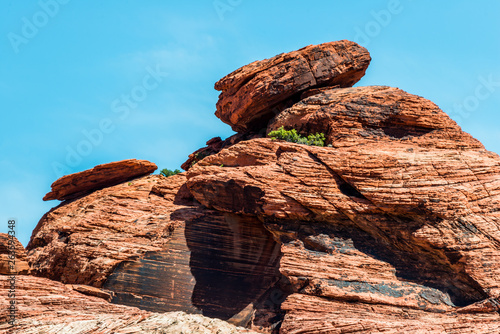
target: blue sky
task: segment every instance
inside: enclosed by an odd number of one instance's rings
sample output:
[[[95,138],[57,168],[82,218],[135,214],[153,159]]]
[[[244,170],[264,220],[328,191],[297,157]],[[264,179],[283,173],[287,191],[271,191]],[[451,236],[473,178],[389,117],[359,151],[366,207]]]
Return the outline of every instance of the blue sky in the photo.
[[[500,1],[365,0],[351,1],[275,1],[253,0],[190,1],[130,0],[102,1],[52,0],[28,1],[0,0],[0,98],[2,119],[0,137],[0,232],[6,232],[9,217],[17,220],[17,237],[26,245],[36,224],[43,214],[60,202],[56,201],[43,202],[42,198],[59,175],[85,170],[98,164],[132,158],[149,160],[164,168],[177,169],[188,155],[214,136],[228,137],[234,132],[214,116],[218,93],[212,87],[217,80],[243,65],[308,45],[343,39],[353,40],[367,47],[373,59],[366,75],[357,85],[385,85],[394,86],[434,101],[466,131],[482,141],[489,150],[500,153],[500,117],[496,107],[500,104],[500,20]]]

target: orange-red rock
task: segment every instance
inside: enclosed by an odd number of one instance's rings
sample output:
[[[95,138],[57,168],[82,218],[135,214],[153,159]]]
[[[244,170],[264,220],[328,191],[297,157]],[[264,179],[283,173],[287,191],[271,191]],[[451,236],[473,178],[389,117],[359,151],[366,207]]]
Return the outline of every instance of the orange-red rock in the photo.
[[[167,178],[156,175],[139,177],[130,182],[106,182],[106,173],[94,172],[66,177],[82,183],[54,196],[68,200],[44,215],[33,233],[27,257],[36,275],[62,281],[81,298],[92,298],[106,316],[96,321],[117,321],[107,300],[152,311],[181,310],[218,318],[267,333],[443,333],[500,333],[500,156],[485,149],[482,144],[464,131],[431,101],[395,88],[380,86],[348,88],[362,77],[371,59],[367,51],[355,43],[342,41],[313,46],[245,66],[218,81],[215,88],[222,91],[215,114],[239,133],[223,141],[217,137],[208,141],[207,146],[191,154],[183,166],[188,172]],[[308,146],[261,137],[282,126],[305,135],[320,132],[325,134],[327,147]],[[142,312],[147,319],[121,331],[153,329],[158,318]],[[117,319],[119,323],[136,318],[137,309]],[[97,187],[82,188],[92,177],[101,181]],[[95,320],[93,310],[83,314]]]
[[[26,252],[24,248],[17,238],[8,234],[4,233],[0,233],[0,275],[23,274],[27,274],[30,268],[29,267],[26,256]]]
[[[80,289],[44,278],[29,276],[17,276],[15,283],[15,298],[9,297],[9,293],[12,289],[8,276],[0,276],[0,306],[2,310],[0,314],[0,332],[12,334],[17,333],[29,334],[46,333],[69,333],[80,334],[97,333],[101,334],[122,333],[169,333],[173,334],[184,333],[230,334],[237,333],[255,333],[243,328],[236,327],[221,320],[208,318],[198,315],[187,315],[182,312],[160,313],[153,313],[141,310],[137,308],[108,303],[104,299],[79,293]],[[14,327],[7,322],[11,320],[7,307],[14,299],[16,309]]]
[[[254,62],[244,66],[221,79],[215,85],[216,90],[222,91],[219,97],[216,114],[223,122],[232,126],[235,131],[242,132],[253,129],[260,129],[267,126],[267,121],[290,102],[286,100],[296,100],[302,92],[310,88],[329,86],[349,87],[356,83],[364,74],[371,60],[369,53],[366,49],[353,42],[344,40],[308,46],[296,51],[281,54],[269,59]]]
[[[381,149],[386,142],[401,143],[423,147],[448,148],[453,149],[483,149],[483,145],[467,133],[463,132],[460,127],[432,102],[419,96],[407,93],[397,88],[382,86],[369,86],[347,88],[325,89],[316,94],[304,99],[282,112],[273,119],[268,126],[267,133],[282,126],[286,129],[294,128],[300,133],[306,134],[315,133],[324,133],[327,138],[327,143],[335,147],[350,146],[368,143],[378,143]]]
[[[43,201],[58,199],[56,200],[67,200],[76,198],[96,190],[111,186],[142,176],[150,174],[158,168],[154,163],[144,160],[129,159],[121,161],[99,165],[89,170],[64,176],[54,182],[51,186],[51,191],[44,196]]]
[[[428,321],[445,333],[473,332],[477,329],[498,328],[500,319],[495,307],[500,296],[500,181],[500,156],[488,151],[476,140],[464,132],[430,101],[390,87],[362,87],[328,90],[307,98],[277,116],[270,129],[282,126],[299,129],[301,133],[324,132],[331,147],[317,147],[259,138],[241,142],[199,162],[188,173],[188,186],[194,197],[207,207],[222,211],[258,217],[281,244],[280,272],[290,280],[294,292],[283,305],[287,313],[282,328],[283,333],[299,333],[328,331],[341,333],[345,325],[353,332],[368,333],[380,329],[401,332],[411,331]],[[393,317],[407,311],[415,322],[399,322]],[[373,311],[379,320],[375,321],[364,308],[377,304]],[[454,316],[458,313],[479,312],[481,316]],[[346,302],[350,303],[348,316],[341,315]],[[377,321],[383,322],[385,314],[387,322],[382,328]],[[304,299],[310,304],[299,304]]]
[[[271,326],[267,319],[274,317],[278,307],[274,304],[264,307],[264,303],[279,275],[277,271],[279,248],[270,234],[256,218],[227,214],[205,208],[195,201],[185,186],[185,173],[166,178],[159,175],[152,175],[96,191],[73,201],[64,202],[43,217],[36,228],[28,246],[30,262],[34,268],[34,274],[74,285],[78,291],[103,298],[114,303],[129,305],[156,312],[183,311],[215,317],[240,325]]]

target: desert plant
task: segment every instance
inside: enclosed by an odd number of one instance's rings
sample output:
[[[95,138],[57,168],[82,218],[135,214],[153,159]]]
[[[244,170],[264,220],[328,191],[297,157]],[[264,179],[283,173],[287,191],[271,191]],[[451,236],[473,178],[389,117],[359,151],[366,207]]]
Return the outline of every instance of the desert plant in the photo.
[[[160,171],[160,175],[162,175],[166,177],[172,176],[178,174],[182,172],[179,169],[175,169],[174,171],[165,168]]]
[[[325,137],[324,133],[311,134],[306,137],[302,136],[294,129],[289,130],[285,130],[282,125],[278,130],[275,130],[268,133],[268,136],[272,138],[273,140],[278,139],[296,143],[310,145],[319,146],[323,147],[325,144]]]

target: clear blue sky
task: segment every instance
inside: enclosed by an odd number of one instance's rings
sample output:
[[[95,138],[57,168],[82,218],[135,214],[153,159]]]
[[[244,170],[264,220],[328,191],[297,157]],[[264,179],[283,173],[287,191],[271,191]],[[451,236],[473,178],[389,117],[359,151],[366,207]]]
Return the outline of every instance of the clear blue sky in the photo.
[[[78,172],[102,163],[132,158],[147,159],[162,168],[178,168],[188,155],[214,136],[228,137],[234,132],[214,116],[218,94],[212,87],[218,79],[243,65],[308,45],[343,39],[354,40],[367,47],[373,59],[366,75],[357,85],[391,85],[428,98],[435,102],[467,131],[482,141],[489,150],[500,153],[500,117],[496,107],[500,105],[500,2],[491,0],[467,1],[394,0],[320,1],[209,0],[205,1],[124,0],[106,1],[49,0],[33,1],[0,0],[0,99],[2,116],[0,138],[0,232],[7,232],[7,218],[17,218],[17,236],[25,246],[33,229],[43,214],[56,205],[58,201],[43,202],[42,198],[60,174]]]

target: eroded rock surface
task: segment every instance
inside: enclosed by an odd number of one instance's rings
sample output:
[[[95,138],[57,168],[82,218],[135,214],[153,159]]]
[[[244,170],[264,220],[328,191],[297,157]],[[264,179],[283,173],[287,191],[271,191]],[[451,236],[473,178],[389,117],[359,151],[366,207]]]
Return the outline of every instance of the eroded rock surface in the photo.
[[[219,318],[235,324],[250,326],[254,322],[260,326],[272,326],[263,319],[272,318],[279,309],[275,307],[266,314],[263,306],[270,290],[278,280],[279,247],[271,235],[256,218],[225,213],[205,208],[192,197],[185,185],[185,174],[179,174],[167,178],[159,175],[151,175],[100,190],[72,201],[65,201],[45,215],[38,224],[28,245],[30,262],[34,268],[34,274],[77,286],[78,291],[103,298],[114,303],[135,306],[145,310],[160,312],[182,311]]]
[[[283,304],[287,313],[282,329],[282,333],[301,333],[330,330],[334,333],[353,321],[352,332],[368,333],[381,328],[412,331],[430,318],[445,333],[474,332],[483,312],[486,321],[481,328],[498,328],[499,317],[496,306],[482,307],[486,300],[493,300],[489,305],[497,305],[500,294],[500,177],[500,158],[463,131],[430,101],[390,87],[363,87],[327,90],[306,98],[277,116],[270,129],[282,126],[299,129],[303,133],[324,132],[331,147],[317,147],[264,139],[254,139],[239,143],[199,162],[188,173],[188,186],[195,198],[207,207],[222,211],[258,217],[282,245],[281,273],[290,280],[294,293]],[[382,327],[363,310],[374,304],[382,320],[385,309],[388,313],[388,323]],[[414,322],[400,323],[391,317],[407,309]],[[353,311],[343,319],[340,313],[346,302]],[[323,311],[316,306],[308,310],[308,303],[323,305]],[[303,324],[297,319],[310,319]],[[324,316],[316,317],[317,312],[323,312]]]
[[[144,160],[129,159],[121,161],[99,165],[89,170],[64,176],[54,182],[51,186],[51,191],[44,196],[43,201],[58,199],[56,200],[64,200],[73,199],[89,193],[96,190],[111,186],[142,176],[150,174],[158,168],[154,163]]]
[[[4,233],[0,233],[0,275],[21,274],[27,274],[30,269],[27,261],[25,249],[16,237],[12,237],[8,234]]]
[[[217,137],[207,141],[207,146],[191,154],[182,167],[189,172],[169,177],[143,176],[129,182],[100,183],[97,187],[68,186],[69,192],[50,195],[68,200],[44,215],[33,233],[27,257],[36,274],[69,283],[66,287],[100,301],[135,306],[148,311],[181,311],[215,317],[265,333],[458,333],[500,333],[500,157],[464,131],[431,101],[387,86],[350,87],[362,77],[371,59],[367,51],[353,42],[339,41],[305,48],[244,66],[216,83],[216,89],[221,90],[216,115],[239,132],[225,141]],[[296,130],[302,135],[325,133],[327,147],[309,146],[264,138],[268,132],[282,127]],[[162,319],[147,316],[133,330],[149,330]],[[82,176],[95,177],[93,172]]]
[[[261,124],[266,122],[275,115],[276,109],[280,109],[287,104],[287,100],[300,97],[300,93],[310,88],[329,86],[349,87],[356,83],[364,74],[371,60],[369,53],[366,49],[353,42],[344,40],[342,41],[332,42],[308,46],[296,51],[281,54],[269,59],[254,62],[242,67],[221,79],[215,85],[216,90],[222,91],[219,97],[216,114],[223,122],[232,126],[233,130],[243,132],[254,128],[261,129]]]
[[[168,186],[175,190],[170,201],[152,193],[152,188],[166,178],[158,175],[151,175],[96,191],[79,199],[64,202],[44,215],[37,225],[27,246],[29,260],[37,275],[70,284],[83,284],[101,287],[108,276],[120,262],[139,256],[149,251],[159,251],[167,243],[177,221],[169,219],[171,213],[179,207],[173,203],[173,198],[177,195],[178,189],[184,182],[184,176],[170,177]]]
[[[483,145],[467,133],[463,132],[460,127],[432,102],[419,96],[411,94],[397,88],[382,86],[369,86],[347,88],[325,89],[314,95],[304,99],[277,115],[268,126],[267,133],[282,126],[288,129],[292,128],[304,134],[321,132],[325,134],[328,143],[335,147],[350,146],[368,143],[378,143],[381,149],[386,145],[394,145],[398,143],[423,147],[433,147],[439,149],[484,149]]]
[[[73,334],[96,333],[104,334],[119,333],[199,333],[210,334],[255,333],[246,329],[229,324],[221,320],[207,318],[200,315],[188,315],[182,312],[161,313],[153,313],[141,310],[137,308],[108,303],[104,299],[82,294],[71,285],[67,285],[44,278],[29,276],[18,276],[16,280],[16,303],[17,309],[14,327],[7,323],[10,319],[5,311],[12,299],[7,296],[10,286],[7,276],[0,276],[0,307],[4,310],[0,314],[0,332],[5,333],[21,333],[26,334],[33,333],[69,333]]]

